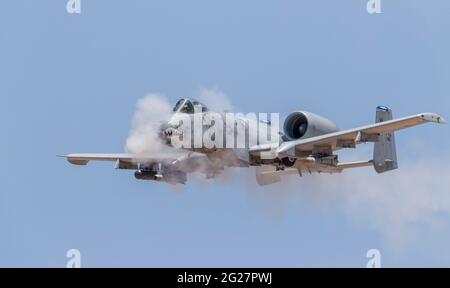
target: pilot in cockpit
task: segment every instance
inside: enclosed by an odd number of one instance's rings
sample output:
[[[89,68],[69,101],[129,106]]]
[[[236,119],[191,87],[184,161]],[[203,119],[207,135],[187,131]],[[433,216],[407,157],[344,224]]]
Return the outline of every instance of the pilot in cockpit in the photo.
[[[179,100],[178,100],[173,109],[174,114],[175,113],[181,113],[192,114],[200,112],[207,112],[208,110],[206,106],[199,102],[195,100],[187,98],[183,98]]]

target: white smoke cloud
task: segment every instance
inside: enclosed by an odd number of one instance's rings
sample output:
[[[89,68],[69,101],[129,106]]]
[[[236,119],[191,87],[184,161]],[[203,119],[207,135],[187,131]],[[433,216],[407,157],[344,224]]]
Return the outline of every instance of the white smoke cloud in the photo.
[[[136,107],[136,111],[133,117],[132,127],[126,142],[126,151],[133,154],[142,155],[160,152],[163,147],[163,144],[159,138],[159,128],[161,121],[169,118],[171,111],[171,104],[167,99],[159,94],[148,94],[137,102]]]
[[[297,176],[284,176],[281,183],[266,187],[255,188],[255,183],[251,183],[248,191],[250,202],[256,209],[275,220],[281,220],[288,209],[302,209],[307,206],[312,206],[326,213],[335,213],[347,215],[349,220],[355,225],[376,231],[382,238],[384,245],[395,250],[406,249],[419,241],[424,229],[429,233],[450,239],[450,234],[446,231],[450,220],[450,169],[446,160],[436,160],[424,159],[411,163],[400,163],[400,169],[383,174],[376,174],[371,167],[346,170],[341,174],[328,175],[324,174],[305,175],[302,179]]]
[[[159,138],[159,129],[161,121],[169,119],[172,111],[172,105],[167,98],[157,93],[150,93],[136,103],[136,111],[133,117],[132,127],[127,138],[125,148],[127,152],[139,155],[150,154],[160,152],[165,147]],[[214,89],[202,88],[199,92],[197,98],[212,111],[233,111],[233,106],[225,93]]]
[[[343,175],[338,181],[334,180],[339,190],[343,193],[348,215],[360,224],[366,225],[382,233],[387,244],[397,249],[412,243],[421,232],[421,227],[426,227],[437,232],[442,219],[450,220],[450,177],[450,168],[447,163],[436,160],[426,159],[407,165],[401,166],[399,170],[381,175],[366,170],[354,171]]]
[[[202,88],[198,93],[196,97],[198,100],[208,107],[209,110],[217,112],[230,111],[230,112],[234,110],[233,105],[231,101],[225,93],[221,91],[216,89]]]

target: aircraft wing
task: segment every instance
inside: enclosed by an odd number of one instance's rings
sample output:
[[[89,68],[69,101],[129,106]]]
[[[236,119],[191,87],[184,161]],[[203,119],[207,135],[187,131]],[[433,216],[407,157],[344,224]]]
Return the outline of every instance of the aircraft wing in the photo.
[[[115,162],[116,168],[119,169],[124,169],[137,170],[143,167],[148,167],[159,164],[172,171],[181,171],[186,173],[199,172],[205,174],[212,174],[216,173],[217,167],[214,166],[207,156],[201,153],[186,151],[174,151],[171,153],[160,153],[153,155],[146,154],[148,155],[125,154],[85,153],[71,154],[60,156],[66,158],[69,163],[76,165],[86,165],[91,161],[106,161]]]
[[[213,164],[207,156],[201,153],[185,151],[170,153],[159,153],[155,155],[116,154],[79,153],[60,156],[66,158],[71,164],[78,165],[86,165],[91,161],[108,161],[115,162],[115,169],[123,169],[136,170],[135,175],[136,179],[164,181],[170,183],[180,183],[184,184],[187,180],[186,175],[189,173],[198,172],[204,174],[210,178],[220,173],[221,169]]]
[[[71,154],[60,156],[66,158],[69,163],[76,165],[87,165],[89,161],[108,161],[115,162],[119,161],[123,163],[127,163],[131,164],[136,163],[143,163],[147,164],[165,162],[172,162],[177,160],[181,155],[174,154],[142,155],[126,154],[122,153],[118,154],[94,153],[77,153],[75,154]]]
[[[440,116],[433,113],[423,113],[415,115],[396,119],[351,129],[323,135],[309,138],[285,142],[283,143],[277,148],[276,153],[279,157],[300,157],[302,153],[300,152],[310,152],[316,149],[325,147],[334,150],[342,148],[354,148],[356,144],[377,141],[376,139],[380,134],[389,133],[422,124],[430,122],[445,124],[447,122]]]

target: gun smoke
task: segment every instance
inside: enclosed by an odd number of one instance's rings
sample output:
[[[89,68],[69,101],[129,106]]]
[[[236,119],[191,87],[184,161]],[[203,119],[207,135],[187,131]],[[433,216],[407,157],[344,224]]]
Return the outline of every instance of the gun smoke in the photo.
[[[126,151],[133,154],[140,155],[151,154],[161,152],[163,148],[163,144],[159,137],[159,129],[161,121],[168,118],[171,112],[171,105],[167,99],[159,94],[152,93],[139,100],[136,105],[136,111],[133,117],[132,126],[126,141]]]

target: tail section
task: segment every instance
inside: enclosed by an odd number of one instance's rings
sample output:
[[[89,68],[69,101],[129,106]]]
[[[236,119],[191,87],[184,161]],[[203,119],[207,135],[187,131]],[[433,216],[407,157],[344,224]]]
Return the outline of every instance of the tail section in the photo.
[[[393,132],[391,133],[384,133],[380,134],[378,141],[374,143],[373,166],[377,173],[383,173],[388,171],[393,170],[398,168],[396,150],[395,140],[395,136]],[[378,106],[376,110],[376,123],[387,121],[393,119],[392,110],[384,106]]]

